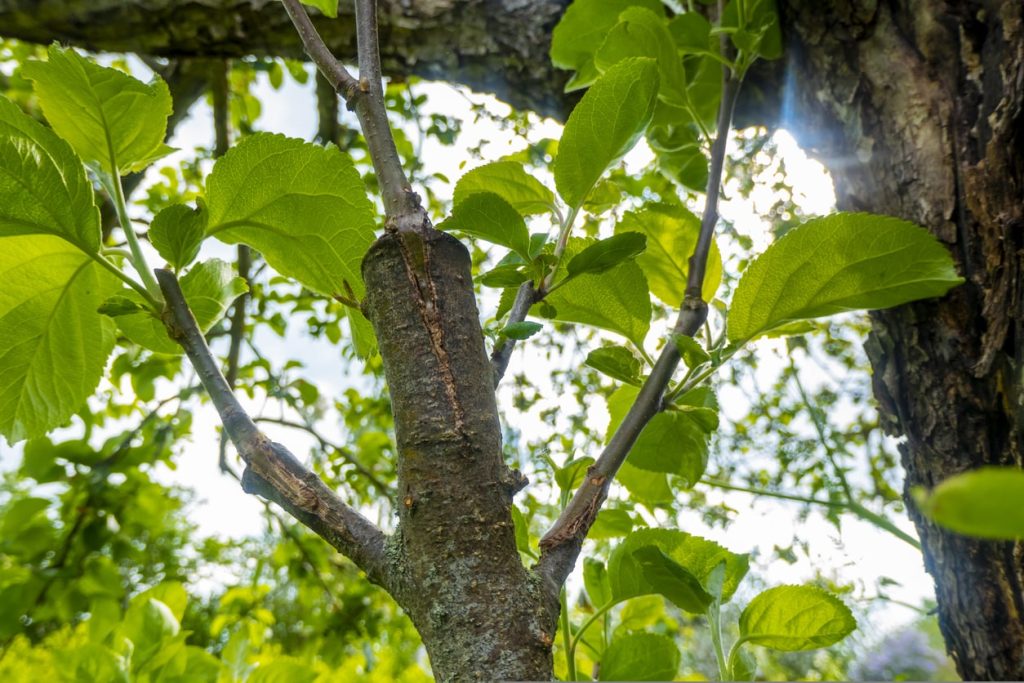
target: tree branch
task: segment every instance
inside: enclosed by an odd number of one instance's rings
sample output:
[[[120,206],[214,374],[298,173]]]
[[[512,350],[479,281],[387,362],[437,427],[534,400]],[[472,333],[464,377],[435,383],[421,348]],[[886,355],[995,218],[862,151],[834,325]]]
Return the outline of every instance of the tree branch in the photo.
[[[663,397],[681,357],[674,343],[667,341],[636,399],[598,459],[588,470],[587,475],[571,501],[541,541],[541,554],[536,569],[547,582],[549,590],[558,590],[572,570],[587,534],[607,496],[611,483],[643,429],[662,408]],[[723,87],[707,187],[707,194],[699,238],[690,262],[686,292],[672,334],[694,336],[706,320],[708,309],[701,292],[708,255],[718,215],[717,206],[732,115],[740,83],[735,75],[723,70]]]
[[[219,414],[225,429],[247,466],[241,478],[242,489],[275,502],[349,558],[366,573],[370,580],[387,588],[390,581],[384,550],[386,537],[375,525],[347,505],[314,473],[306,468],[282,445],[270,441],[258,428],[237,400],[221,372],[186,302],[177,279],[170,270],[157,269],[155,273],[165,299],[164,322],[170,336],[182,346]]]
[[[299,0],[282,0],[308,55],[357,115],[377,177],[388,221],[388,228],[400,232],[422,232],[429,228],[429,220],[406,176],[393,138],[384,101],[378,45],[375,0],[358,0],[356,10],[356,21],[360,78],[357,82],[329,50]]]

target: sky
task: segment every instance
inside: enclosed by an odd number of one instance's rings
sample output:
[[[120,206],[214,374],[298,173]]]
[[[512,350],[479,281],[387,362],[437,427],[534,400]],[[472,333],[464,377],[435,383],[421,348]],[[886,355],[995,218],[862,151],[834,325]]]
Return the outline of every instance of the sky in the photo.
[[[876,578],[885,575],[899,583],[888,591],[893,598],[916,605],[933,596],[931,578],[924,572],[920,553],[903,542],[851,517],[844,517],[841,542],[836,529],[815,511],[804,521],[798,521],[799,504],[710,489],[706,492],[710,503],[724,502],[739,512],[726,529],[709,529],[695,518],[683,530],[706,535],[736,552],[759,552],[766,561],[756,570],[768,584],[807,582],[815,576],[815,566],[834,568],[839,579],[867,587],[864,593],[871,596]],[[161,466],[159,480],[193,488],[199,497],[190,514],[202,533],[233,537],[262,533],[264,526],[263,505],[241,491],[236,481],[221,474],[217,468],[217,420],[208,403],[194,415],[193,438],[178,459],[175,471]],[[428,138],[421,153],[430,173],[441,173],[454,183],[464,172],[484,161],[466,163],[466,150],[481,143],[485,162],[523,148],[523,140],[485,120],[474,123],[470,103],[482,102],[501,116],[509,109],[489,96],[473,94],[442,84],[418,84],[416,92],[429,95],[423,113],[434,111],[463,119],[462,133],[454,150]],[[258,129],[310,139],[316,128],[312,80],[305,87],[286,77],[281,90],[273,90],[263,75],[254,91],[264,106]],[[323,353],[323,343],[293,329],[284,340],[267,333],[257,341],[269,358],[300,358],[305,364],[304,377],[315,378],[322,395],[338,394],[348,386],[361,386],[356,370],[345,374],[336,354]],[[809,215],[829,213],[835,201],[831,181],[821,164],[808,159],[784,130],[775,137],[796,192],[795,199]],[[750,201],[724,200],[722,214],[753,240],[757,252],[770,242],[770,229],[757,213],[774,201],[770,187],[755,189]],[[201,102],[178,128],[172,143],[182,157],[199,145],[211,145],[212,119],[209,107]],[[871,624],[860,624],[866,641],[913,619],[919,614],[894,603],[874,611]],[[785,345],[769,341],[760,343],[759,384],[768,386],[785,361]],[[775,545],[788,546],[795,527],[811,544],[811,556],[790,564],[770,560]],[[287,444],[296,455],[305,455],[314,444],[306,434],[273,425],[264,426],[269,437]],[[722,387],[719,398],[725,413],[733,418],[743,413],[746,401],[741,388]],[[548,361],[527,344],[519,344],[510,365],[537,368]],[[559,123],[537,120],[530,133],[531,139],[559,136]],[[0,443],[0,469],[17,467],[21,449]],[[608,420],[607,411],[598,399],[586,419],[602,431]],[[204,247],[204,255],[231,259],[235,249],[214,242]],[[638,168],[650,162],[650,152],[642,147],[626,158],[627,167]],[[498,394],[502,408],[512,412],[513,389],[506,385]],[[321,427],[327,436],[343,443],[346,436],[336,427],[325,423]],[[518,420],[525,439],[541,426]],[[265,401],[256,399],[246,406],[255,413],[266,410]],[[812,387],[831,380],[823,375],[804,377]],[[531,372],[543,394],[546,381],[542,372]],[[913,535],[911,523],[903,518],[898,524]],[[434,187],[441,193],[451,190],[441,185]]]

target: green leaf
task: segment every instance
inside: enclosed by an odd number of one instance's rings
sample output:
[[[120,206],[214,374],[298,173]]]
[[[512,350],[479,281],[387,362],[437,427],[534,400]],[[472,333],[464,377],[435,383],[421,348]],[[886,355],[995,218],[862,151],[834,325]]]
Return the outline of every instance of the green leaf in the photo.
[[[778,59],[782,53],[781,34],[774,0],[744,0],[741,4],[733,0],[726,5],[722,15],[721,24],[724,29],[729,29],[730,38],[737,49],[749,55],[769,60]],[[739,6],[744,8],[744,17],[739,15]]]
[[[709,434],[702,425],[684,412],[664,411],[654,416],[642,430],[628,456],[629,463],[641,469],[678,475],[685,480],[685,488],[693,487],[703,474],[707,466]]]
[[[473,194],[490,192],[498,195],[523,216],[551,211],[555,203],[554,195],[549,189],[525,171],[522,164],[514,161],[497,161],[473,169],[463,175],[456,185],[453,194],[453,205],[456,206]]]
[[[588,533],[588,538],[596,540],[626,536],[634,528],[634,521],[631,515],[624,509],[602,509],[598,514],[593,525]]]
[[[517,287],[524,282],[530,279],[529,275],[523,271],[522,264],[507,264],[500,265],[489,271],[480,275],[478,279],[482,286],[500,288]]]
[[[660,89],[658,97],[676,106],[685,106],[688,102],[686,94],[686,75],[674,41],[662,11],[656,13],[642,7],[631,7],[619,14],[619,21],[609,32],[593,58],[598,70],[605,71],[625,59],[636,57],[646,57],[655,59],[658,65]]]
[[[593,64],[594,53],[603,42],[609,31],[617,24],[620,13],[631,6],[643,7],[654,12],[664,12],[660,0],[577,0],[570,4],[553,30],[550,52],[552,63],[556,68],[571,69],[583,72],[578,87],[587,87],[598,74]]]
[[[646,279],[638,266],[634,261],[625,261],[600,275],[585,274],[570,280],[553,291],[545,298],[545,302],[556,309],[555,318],[563,321],[587,324],[619,334],[641,347],[650,325],[651,308]],[[565,254],[576,253],[584,240],[572,240]]]
[[[59,238],[45,234],[0,238],[0,378],[0,433],[11,443],[40,435],[63,424],[95,390],[115,341],[113,322],[96,310],[118,288],[118,281],[78,248]]]
[[[162,210],[153,218],[148,235],[151,242],[160,255],[177,270],[189,265],[197,256],[202,242],[205,237],[206,217],[201,211],[192,209],[185,205],[180,204],[170,206]]]
[[[679,352],[684,362],[688,368],[693,368],[698,366],[711,360],[710,356],[699,343],[692,337],[679,334],[674,334],[669,337]]]
[[[708,50],[711,37],[711,24],[704,16],[697,12],[691,11],[673,17],[668,24],[669,31],[673,38],[678,48],[686,52]]]
[[[501,335],[507,338],[517,340],[525,340],[537,333],[543,328],[542,324],[530,321],[521,321],[523,322],[509,323],[501,330]]]
[[[57,134],[69,142],[83,160],[99,162],[106,172],[124,174],[141,170],[170,150],[164,144],[167,120],[172,110],[171,96],[165,83],[159,77],[146,84],[116,69],[100,66],[81,56],[74,50],[53,45],[48,50],[48,61],[31,61],[23,65],[21,74],[34,82],[34,88],[45,116]]]
[[[673,124],[656,126],[652,124],[647,133],[648,144],[656,156],[659,170],[668,178],[688,188],[702,192],[706,189],[709,171],[707,159],[695,131],[689,125]]]
[[[734,651],[730,656],[730,672],[732,676],[732,680],[739,681],[752,681],[756,679],[757,667],[756,659],[746,650],[741,647]]]
[[[187,604],[188,598],[185,588],[181,583],[174,581],[165,581],[139,594],[132,599],[142,601],[145,598],[151,598],[159,601],[170,609],[176,620],[180,622],[183,618]]]
[[[563,492],[572,491],[579,487],[585,477],[590,466],[594,464],[594,458],[588,456],[571,460],[555,472],[555,479],[558,486]]]
[[[713,595],[704,590],[700,582],[693,574],[673,560],[656,546],[651,545],[639,548],[633,552],[633,558],[639,563],[644,577],[656,592],[669,600],[679,608],[693,614],[703,614],[715,599]]]
[[[629,633],[613,640],[601,658],[599,674],[599,681],[665,681],[675,679],[680,664],[680,654],[673,639],[667,636],[647,633]]]
[[[201,330],[205,333],[224,315],[233,301],[248,289],[244,279],[235,276],[233,266],[217,258],[194,265],[180,281],[182,291]],[[169,337],[162,321],[148,310],[138,313],[125,315],[117,317],[117,325],[130,340],[152,351],[168,354],[182,354],[181,346]],[[129,299],[139,301],[138,296],[134,291],[127,291],[125,295]]]
[[[626,213],[615,229],[617,234],[629,231],[638,232],[647,235],[647,249],[635,259],[646,276],[653,294],[670,306],[679,307],[684,297],[689,267],[688,261],[696,245],[700,229],[700,220],[684,207],[676,205],[654,204],[637,211]],[[722,266],[721,257],[716,244],[712,242],[703,285],[702,294],[706,301],[713,299],[722,278]]]
[[[729,313],[728,338],[735,343],[749,340],[773,328],[793,321],[820,317],[851,310],[887,308],[918,299],[940,296],[964,280],[957,275],[949,251],[923,228],[896,218],[856,213],[841,213],[809,221],[787,233],[750,264],[738,284]]]
[[[763,591],[749,603],[740,616],[740,640],[778,650],[789,651],[811,650],[832,645],[850,634],[856,627],[856,622],[849,608],[835,596],[815,586],[806,585],[802,586],[780,586]]]
[[[615,379],[639,386],[640,382],[640,374],[642,367],[640,360],[627,348],[620,346],[606,346],[591,351],[585,360],[585,364]]]
[[[608,565],[609,577],[613,596],[617,601],[635,596],[659,592],[644,573],[643,566],[633,554],[637,549],[647,546],[655,546],[672,560],[695,577],[706,592],[714,594],[710,580],[715,577],[717,566],[724,564],[725,569],[721,587],[722,603],[729,601],[749,567],[749,555],[733,553],[712,541],[677,530],[669,529],[641,529],[631,533],[612,550]]]
[[[530,547],[529,530],[529,526],[527,521],[517,505],[512,505],[511,509],[514,527],[515,538],[518,551],[529,555],[533,552]]]
[[[664,474],[640,469],[626,462],[622,465],[615,479],[629,491],[631,499],[649,505],[661,505],[675,501],[675,495],[668,482],[668,476]]]
[[[574,277],[584,274],[597,274],[606,272],[623,262],[634,257],[643,252],[646,246],[646,237],[642,234],[634,232],[623,232],[606,239],[601,240],[585,248],[570,259],[567,266],[568,277]]]
[[[989,466],[970,471],[947,478],[927,494],[920,490],[915,490],[914,497],[922,513],[937,523],[958,533],[982,538],[1010,540],[1024,538],[1024,511],[1020,503],[1024,498],[1024,471],[1014,467],[1001,467]]]
[[[30,234],[47,234],[61,237],[90,255],[99,252],[101,238],[99,209],[95,206],[94,192],[81,161],[69,145],[51,131],[22,112],[13,102],[0,95],[0,237]]]
[[[349,157],[333,146],[323,147],[279,135],[257,134],[245,138],[217,162],[207,181],[207,233],[227,243],[245,243],[258,250],[277,271],[326,296],[347,295],[349,287],[357,299],[365,293],[360,271],[361,260],[374,239],[374,213],[362,182]]]
[[[592,604],[596,607],[604,607],[611,599],[611,591],[605,564],[596,558],[586,557],[583,564],[583,576],[584,586]]]
[[[651,120],[658,91],[657,63],[644,57],[621,61],[604,73],[587,92],[571,113],[563,131],[553,169],[557,190],[570,207],[580,207],[594,185],[609,168],[631,150]]]
[[[444,230],[461,232],[467,235],[510,248],[529,263],[531,259],[530,250],[530,236],[522,215],[499,195],[492,192],[473,193],[454,207],[451,217],[440,226]]]
[[[301,0],[303,4],[318,9],[321,13],[330,18],[337,18],[339,1],[337,0]]]

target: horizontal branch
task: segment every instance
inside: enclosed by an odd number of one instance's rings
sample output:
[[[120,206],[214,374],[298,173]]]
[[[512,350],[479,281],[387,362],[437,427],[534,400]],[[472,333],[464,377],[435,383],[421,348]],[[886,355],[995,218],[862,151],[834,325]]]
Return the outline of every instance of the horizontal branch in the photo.
[[[186,302],[177,279],[170,270],[157,269],[155,273],[165,299],[164,323],[171,337],[182,346],[218,412],[226,431],[246,465],[241,481],[243,490],[275,502],[359,566],[371,580],[387,588],[389,579],[384,552],[386,537],[376,526],[342,501],[316,474],[305,467],[282,445],[271,441],[258,428],[234,395],[221,372]]]

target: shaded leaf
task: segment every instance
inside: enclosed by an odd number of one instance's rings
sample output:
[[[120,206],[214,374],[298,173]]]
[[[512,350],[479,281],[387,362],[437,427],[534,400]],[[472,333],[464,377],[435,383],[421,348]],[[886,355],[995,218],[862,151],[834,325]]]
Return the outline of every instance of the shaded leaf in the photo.
[[[185,205],[178,204],[167,207],[159,212],[153,219],[148,234],[150,240],[156,250],[166,261],[177,269],[183,268],[188,265],[197,257],[202,242],[205,237],[205,222],[206,216],[199,211]]]
[[[647,633],[628,633],[613,640],[601,658],[599,673],[599,681],[661,681],[674,679],[679,667],[680,655],[673,639],[666,636]]]

